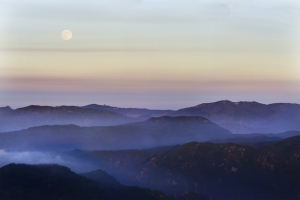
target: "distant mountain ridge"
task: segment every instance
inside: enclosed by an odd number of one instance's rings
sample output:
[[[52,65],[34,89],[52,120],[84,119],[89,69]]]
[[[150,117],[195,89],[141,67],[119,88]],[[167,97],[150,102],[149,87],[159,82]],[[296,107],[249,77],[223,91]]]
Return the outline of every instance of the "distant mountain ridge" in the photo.
[[[146,121],[114,126],[85,127],[81,127],[74,125],[48,125],[37,127],[29,128],[25,130],[2,133],[0,135],[0,149],[19,150],[34,150],[69,149],[117,149],[140,148],[145,148],[166,145],[180,144],[192,141],[206,141],[212,139],[227,137],[232,133],[202,117],[159,117],[157,118],[152,118]]]
[[[0,107],[0,115],[6,112],[14,110],[10,108],[12,107],[8,106],[4,106],[6,107]]]
[[[127,123],[137,121],[132,118],[111,111],[82,108],[74,106],[60,106],[56,107],[46,106],[39,106],[33,105],[27,107],[19,108],[15,110],[8,111],[0,115],[0,132],[11,131],[29,128],[30,127],[45,125],[56,125],[75,124],[81,126],[102,126],[115,125]]]
[[[87,108],[104,110],[116,112],[127,116],[136,118],[137,117],[146,116],[150,116],[147,118],[153,117],[157,117],[173,110],[155,110],[143,108],[126,108],[114,107],[106,105],[90,104],[89,105],[83,106],[83,108]]]
[[[250,133],[277,133],[295,130],[300,130],[300,104],[276,103],[267,105],[256,102],[249,102],[245,101],[237,102],[233,102],[226,100],[216,102],[200,104],[196,106],[181,109],[176,111],[168,110],[156,110],[136,108],[121,108],[103,105],[92,104],[81,107],[73,106],[59,106],[55,107],[45,106],[30,106],[13,110],[9,107],[0,108],[0,132],[19,130],[35,126],[48,125],[75,124],[81,126],[110,126],[128,123],[144,121],[153,117],[169,116],[173,117],[184,116],[192,116],[203,117],[229,130],[233,133],[249,134]]]
[[[300,130],[300,104],[280,103],[276,103],[267,105],[255,102],[248,102],[244,101],[240,102],[233,102],[226,100],[210,103],[206,103],[200,104],[196,106],[185,108],[175,111],[169,112],[164,115],[169,116],[199,116],[204,117],[221,126],[228,129],[234,133],[276,133],[293,130]]]

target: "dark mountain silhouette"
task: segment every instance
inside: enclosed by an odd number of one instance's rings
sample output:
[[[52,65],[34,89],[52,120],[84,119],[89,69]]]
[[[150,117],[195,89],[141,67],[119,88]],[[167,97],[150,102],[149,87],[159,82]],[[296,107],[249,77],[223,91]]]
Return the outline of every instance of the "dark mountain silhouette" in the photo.
[[[129,124],[115,126],[99,127],[81,127],[73,125],[59,125],[49,126],[51,125],[30,128],[25,130],[2,133],[0,135],[0,149],[13,150],[31,150],[76,149],[127,149],[138,148],[138,149],[158,146],[180,144],[192,141],[204,141],[226,137],[232,133],[202,117],[159,117],[157,118],[152,118],[144,122],[140,122]]]
[[[207,196],[197,192],[186,192],[188,193],[179,194],[175,194],[173,197],[177,200],[211,200],[211,198]]]
[[[123,185],[112,176],[106,173],[105,171],[99,169],[97,170],[85,173],[81,173],[80,175],[82,176],[90,179],[100,183],[108,187],[119,187]]]
[[[205,103],[192,107],[182,109],[164,114],[167,116],[199,116],[204,117],[221,126],[230,130],[234,133],[276,133],[293,130],[300,130],[300,104],[280,103],[270,104],[268,105],[255,102],[233,102],[226,100],[210,103]]]
[[[84,108],[88,108],[104,110],[120,113],[120,114],[135,118],[139,117],[143,117],[144,120],[147,115],[148,117],[148,118],[161,116],[166,113],[172,111],[170,110],[153,110],[142,108],[124,108],[114,107],[106,105],[103,105],[92,104],[88,105],[82,107]]]
[[[132,184],[153,189],[159,189],[168,194],[191,192],[200,192],[209,196],[213,199],[220,200],[227,199],[238,200],[247,199],[251,200],[256,199],[298,199],[300,195],[300,136],[297,136],[275,142],[271,142],[256,146],[242,145],[231,143],[216,144],[207,142],[203,143],[193,142],[167,149],[155,152],[159,155],[151,154],[146,154],[147,150],[99,151],[84,152],[86,155],[81,152],[80,157],[86,159],[85,162],[91,162],[98,163],[99,168],[104,168],[120,180],[128,184]],[[77,151],[73,156],[79,155]]]
[[[35,126],[48,125],[52,125],[75,124],[81,126],[102,126],[122,124],[136,121],[133,119],[115,112],[76,107],[77,106],[61,106],[57,107],[43,106],[29,106],[27,107],[21,108],[3,113],[0,117],[0,130],[1,132],[17,130],[23,129]]]
[[[166,197],[162,192],[139,188],[137,187],[130,187],[122,186],[115,188],[108,186],[76,174],[66,167],[53,164],[36,165],[14,164],[10,164],[0,168],[0,199],[73,199],[109,199],[113,200],[152,199],[172,199]]]
[[[263,135],[264,134],[257,135],[247,134],[247,137],[239,136],[234,137],[225,139],[220,139],[212,140],[209,142],[218,143],[229,143],[229,142],[237,144],[246,144],[251,145],[251,144],[255,145],[266,144],[264,143],[275,141],[279,141],[283,139],[283,138],[276,136],[268,136],[267,134]]]
[[[75,158],[80,160],[80,162],[89,163],[93,164],[95,166],[101,166],[101,169],[110,173],[118,174],[118,180],[127,184],[135,184],[119,178],[126,172],[130,169],[146,163],[152,158],[160,155],[164,155],[179,147],[181,145],[174,145],[172,146],[163,146],[145,149],[141,149],[139,150],[135,149],[117,150],[79,150],[79,149],[68,152],[64,152],[58,156],[60,156],[67,159],[71,158]]]
[[[12,109],[8,106],[5,107],[0,107],[0,115],[6,112],[14,110]]]
[[[74,150],[61,155],[61,156],[71,158],[75,158],[81,160],[82,162],[91,164],[94,166],[101,166],[102,169],[112,174],[117,175],[118,180],[127,180],[123,183],[132,184],[136,184],[135,182],[131,182],[128,178],[124,177],[124,171],[130,171],[134,168],[141,165],[146,163],[155,157],[161,155],[165,155],[170,152],[181,146],[179,145],[175,145],[173,146],[164,146],[152,148],[136,150],[137,149],[113,150]],[[288,132],[276,134],[251,134],[233,135],[228,138],[211,140],[210,142],[217,143],[231,143],[251,145],[251,146],[258,147],[266,145],[275,141],[279,141],[292,136],[300,135],[300,131],[295,131],[293,132]]]
[[[300,136],[296,136],[282,141],[255,148],[248,146],[229,143],[225,144],[199,143],[189,143],[178,148],[166,155],[157,157],[150,160],[147,164],[140,167],[139,171],[145,172],[139,175],[138,180],[144,186],[155,188],[159,185],[164,185],[167,187],[162,191],[173,190],[180,184],[182,189],[194,191],[194,184],[197,183],[199,188],[206,188],[206,194],[211,193],[212,199],[297,199],[300,191]]]

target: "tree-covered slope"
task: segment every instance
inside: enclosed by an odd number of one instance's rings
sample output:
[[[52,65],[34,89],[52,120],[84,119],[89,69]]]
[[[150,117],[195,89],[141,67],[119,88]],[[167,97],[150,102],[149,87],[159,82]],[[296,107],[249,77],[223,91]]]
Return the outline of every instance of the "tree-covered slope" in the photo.
[[[104,169],[124,183],[136,185],[153,189],[158,189],[168,194],[176,194],[190,192],[199,192],[218,200],[228,199],[232,200],[275,199],[297,199],[299,195],[300,183],[300,136],[293,137],[274,142],[261,143],[256,145],[249,145],[229,143],[213,143],[207,142],[203,143],[193,142],[152,153],[148,150],[97,151],[73,152],[73,156],[79,159],[85,159],[85,162],[90,162]]]
[[[136,180],[144,186],[156,189],[159,184],[164,191],[171,191],[175,189],[181,191],[184,189],[193,191],[196,183],[198,188],[204,189],[215,199],[296,199],[299,197],[300,185],[300,135],[277,142],[269,143],[259,147],[255,147],[230,143],[223,144],[203,143],[194,142],[183,145],[167,154],[152,158],[147,164],[140,167],[138,171],[142,172]]]

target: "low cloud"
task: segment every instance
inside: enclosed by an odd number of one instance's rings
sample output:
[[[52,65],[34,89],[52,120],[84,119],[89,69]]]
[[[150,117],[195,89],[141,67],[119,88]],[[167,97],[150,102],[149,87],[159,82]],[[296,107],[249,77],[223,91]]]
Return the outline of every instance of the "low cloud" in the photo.
[[[47,152],[32,152],[28,151],[20,152],[9,152],[5,150],[1,149],[0,150],[0,167],[4,166],[11,163],[15,163],[36,164],[57,164],[69,167],[72,171],[79,173],[91,171],[97,169],[97,167],[88,163],[83,163],[78,161],[73,158],[70,158],[66,156],[63,156],[57,153]]]

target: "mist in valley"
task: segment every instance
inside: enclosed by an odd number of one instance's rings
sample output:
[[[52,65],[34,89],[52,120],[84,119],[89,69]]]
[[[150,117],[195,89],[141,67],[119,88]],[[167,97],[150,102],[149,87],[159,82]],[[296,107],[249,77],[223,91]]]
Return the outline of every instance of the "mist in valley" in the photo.
[[[66,156],[63,152],[58,152],[26,151],[8,151],[1,149],[0,152],[0,167],[2,167],[8,164],[12,163],[21,164],[19,163],[30,164],[57,164],[68,167],[73,171],[77,173],[82,173],[92,171],[100,168],[100,167],[91,163],[87,162],[82,162],[81,160],[74,158]]]
[[[261,104],[250,102],[237,103],[228,101],[220,101],[209,104],[204,104],[175,111],[166,110],[130,109],[105,106],[105,111],[101,110],[103,106],[92,105],[83,108],[79,107],[47,107],[31,106],[15,110],[6,108],[0,116],[0,123],[6,124],[5,130],[15,130],[0,133],[0,170],[9,170],[12,174],[15,169],[24,170],[24,174],[31,173],[30,166],[40,168],[41,172],[47,169],[54,172],[32,176],[39,179],[43,177],[55,182],[57,176],[68,182],[71,177],[60,177],[66,173],[76,179],[86,178],[91,181],[89,189],[96,187],[95,183],[108,184],[120,191],[131,191],[130,186],[138,186],[136,193],[147,195],[142,188],[163,192],[161,198],[176,198],[178,194],[185,198],[221,199],[254,199],[258,198],[267,199],[297,198],[298,181],[300,170],[299,162],[300,156],[299,142],[300,132],[297,128],[299,119],[299,105],[284,104],[279,106]],[[282,126],[281,132],[265,128],[260,129],[261,125],[260,121],[254,119],[263,117],[267,123],[266,127],[277,123],[276,127]],[[16,130],[19,128],[13,124],[23,124],[24,129]],[[142,120],[138,115],[144,116],[145,112],[150,115]],[[115,116],[119,119],[125,119],[130,121],[115,121]],[[249,130],[262,130],[254,133]],[[14,177],[18,185],[18,177]]]
[[[300,1],[294,0],[277,1],[267,0],[254,1],[248,0],[105,0],[71,1],[1,0],[0,5],[0,200],[26,199],[31,200],[47,199],[52,200],[96,199],[115,200],[300,200],[300,75],[299,66]]]

